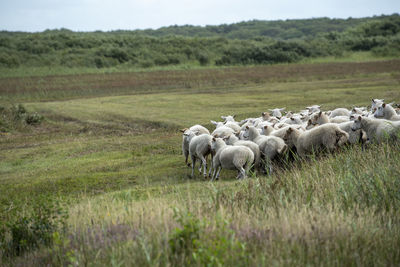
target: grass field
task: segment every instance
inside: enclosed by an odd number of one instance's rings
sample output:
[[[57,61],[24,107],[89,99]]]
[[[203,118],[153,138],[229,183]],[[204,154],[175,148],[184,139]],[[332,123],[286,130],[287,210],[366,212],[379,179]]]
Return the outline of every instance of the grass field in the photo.
[[[254,175],[245,181],[235,181],[235,172],[223,171],[220,181],[211,184],[199,177],[191,180],[181,152],[181,136],[178,129],[199,123],[212,130],[210,120],[218,120],[221,115],[236,114],[239,119],[258,115],[269,108],[285,106],[289,110],[297,111],[311,104],[322,104],[324,109],[368,105],[372,97],[398,102],[400,98],[400,60],[344,62],[225,68],[73,75],[0,77],[0,104],[22,103],[31,112],[38,112],[46,119],[38,126],[22,126],[0,136],[0,190],[1,222],[7,222],[23,236],[28,234],[24,230],[39,221],[46,226],[55,226],[63,217],[62,226],[50,231],[49,241],[16,256],[3,256],[3,265],[72,265],[105,266],[226,265],[231,266],[278,265],[398,265],[400,261],[400,144],[373,145],[364,151],[357,147],[347,148],[334,155],[327,155],[305,161],[297,161],[269,176]],[[12,243],[13,234],[1,230],[3,246],[10,248],[21,247]],[[48,208],[58,216],[47,221],[41,206],[54,205],[62,209]],[[20,218],[27,218],[28,223],[21,223]],[[30,231],[40,237],[42,232]]]

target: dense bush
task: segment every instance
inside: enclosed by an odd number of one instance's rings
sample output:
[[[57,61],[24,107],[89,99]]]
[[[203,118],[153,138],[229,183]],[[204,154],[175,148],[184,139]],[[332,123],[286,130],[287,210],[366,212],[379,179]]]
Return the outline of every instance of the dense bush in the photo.
[[[43,116],[37,113],[29,113],[24,106],[20,104],[16,104],[8,107],[4,106],[0,106],[0,132],[8,132],[17,129],[19,129],[26,125],[36,125],[41,123],[43,119]]]
[[[40,246],[46,246],[51,245],[54,233],[65,230],[65,225],[67,214],[63,208],[58,203],[48,199],[45,199],[33,205],[32,210],[26,215],[26,211],[22,212],[15,211],[11,212],[13,216],[9,216],[0,220],[0,252],[2,259],[21,255],[25,252],[38,248]]]

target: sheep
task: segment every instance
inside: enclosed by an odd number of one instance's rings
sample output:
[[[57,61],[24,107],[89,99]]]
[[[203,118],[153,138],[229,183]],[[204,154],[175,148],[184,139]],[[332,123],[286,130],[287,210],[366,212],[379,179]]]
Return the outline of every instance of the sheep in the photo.
[[[310,153],[314,150],[318,151],[324,148],[331,152],[335,150],[347,142],[349,136],[346,132],[341,130],[336,124],[328,123],[312,129],[308,131],[302,132],[292,127],[289,127],[285,135],[284,140],[287,142],[292,142],[295,146],[299,155],[303,157]]]
[[[360,129],[353,131],[351,128],[352,124],[353,126],[353,121],[349,121],[347,122],[343,122],[338,124],[339,128],[349,134],[348,143],[351,144],[355,144],[359,143],[364,144],[367,142],[367,135],[365,131],[361,129]]]
[[[234,118],[237,116],[235,115],[230,115],[226,116],[221,116],[221,117],[224,121],[224,123],[231,122],[236,122]]]
[[[291,125],[301,125],[302,123],[301,117],[297,116],[292,115],[292,116],[281,121],[283,123]]]
[[[277,108],[273,109],[268,109],[272,112],[272,116],[278,118],[279,120],[282,116],[282,113],[281,112],[286,109],[284,108]]]
[[[383,104],[378,107],[375,112],[374,115],[375,118],[383,118],[387,120],[395,121],[399,121],[400,119],[400,115],[397,115],[396,111],[395,110],[391,105],[383,103]]]
[[[216,130],[217,129],[224,126],[231,128],[236,132],[240,131],[241,129],[241,128],[236,122],[232,122],[230,121],[225,123],[221,122],[217,122],[212,120],[210,122],[216,126]]]
[[[203,165],[204,172],[203,174],[205,178],[207,175],[206,168],[207,170],[207,159],[206,161],[207,156],[211,153],[211,141],[213,137],[211,135],[207,134],[203,134],[196,136],[192,136],[189,146],[189,153],[192,163],[192,171],[191,176],[193,179],[194,175],[194,170],[196,162],[196,158],[200,160],[199,172],[201,173],[201,169]]]
[[[254,155],[254,166],[257,168],[261,167],[260,166],[260,150],[258,145],[251,141],[241,140],[235,135],[231,135],[228,137],[226,137],[223,139],[227,145],[231,145],[238,146],[240,145],[245,146],[251,149]]]
[[[269,129],[265,131],[269,132],[269,134],[267,135],[274,136],[281,138],[283,140],[287,130],[291,127],[301,131],[304,132],[305,130],[305,128],[303,126],[299,125],[289,125],[277,130],[270,131]],[[293,150],[295,146],[291,141],[286,142],[285,140],[284,140],[289,150]]]
[[[378,107],[380,105],[384,103],[384,99],[372,99],[371,102],[371,112],[373,112],[373,114]]]
[[[354,131],[361,129],[365,131],[370,142],[375,143],[380,143],[386,139],[390,139],[395,140],[400,138],[399,134],[400,128],[400,121],[391,121],[383,119],[375,119],[363,117],[359,116],[352,124],[351,129]]]
[[[332,111],[331,112],[329,116],[329,118],[334,118],[338,116],[348,116],[346,117],[350,116],[350,111],[348,109],[344,108],[337,108]]]
[[[339,123],[348,122],[350,120],[350,116],[336,116],[332,118],[330,118],[330,123],[334,123],[339,124]]]
[[[222,138],[236,133],[233,129],[224,125],[224,126],[219,127],[214,130],[211,134],[213,136],[221,137]]]
[[[287,151],[288,147],[282,139],[278,137],[274,136],[267,136],[261,135],[255,127],[251,126],[246,128],[245,133],[249,140],[255,142],[259,147],[262,155],[269,165],[270,172],[272,172],[272,168],[270,163],[273,159],[279,155],[283,155]]]
[[[314,113],[310,118],[313,125],[322,125],[330,122],[329,118],[327,114],[321,111],[317,113]]]
[[[306,107],[307,111],[308,109],[309,114],[316,113],[314,112],[319,112],[321,107],[322,106],[317,105],[313,105],[313,106]]]
[[[356,114],[360,115],[364,115],[368,112],[366,112],[366,107],[353,107],[351,111],[351,114],[349,115],[356,115]]]
[[[195,125],[189,128],[184,128],[179,131],[183,133],[182,148],[182,152],[185,158],[185,164],[190,167],[190,163],[188,163],[189,149],[189,144],[192,137],[191,138],[190,134],[192,131],[195,135],[206,134],[210,134],[210,132],[204,127],[200,125]]]
[[[212,138],[211,149],[215,151],[215,155],[213,159],[212,169],[214,170],[211,180],[219,179],[220,172],[222,168],[227,169],[234,170],[238,170],[239,173],[237,177],[242,179],[246,178],[246,174],[249,170],[254,159],[254,155],[251,149],[245,146],[229,146],[220,138]]]

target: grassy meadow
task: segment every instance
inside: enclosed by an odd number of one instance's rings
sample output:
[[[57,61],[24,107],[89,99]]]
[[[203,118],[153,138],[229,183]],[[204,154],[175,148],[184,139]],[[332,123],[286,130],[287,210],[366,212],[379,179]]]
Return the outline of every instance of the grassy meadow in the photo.
[[[40,113],[45,119],[38,125],[19,124],[0,134],[0,258],[3,266],[187,266],[266,266],[271,265],[360,266],[373,265],[394,266],[400,264],[400,144],[372,145],[363,151],[358,147],[343,148],[339,153],[290,162],[276,167],[276,171],[270,176],[252,174],[246,181],[236,181],[236,172],[223,170],[219,181],[211,183],[198,176],[191,180],[181,152],[181,129],[199,123],[213,130],[210,120],[219,120],[221,115],[236,114],[238,119],[257,116],[268,108],[283,107],[296,112],[308,105],[322,104],[323,109],[369,105],[371,98],[383,98],[389,101],[400,101],[400,59],[380,61],[351,59],[347,62],[309,62],[279,65],[123,72],[42,75],[39,71],[32,75],[3,73],[0,78],[0,105],[6,107],[21,102],[28,111]]]

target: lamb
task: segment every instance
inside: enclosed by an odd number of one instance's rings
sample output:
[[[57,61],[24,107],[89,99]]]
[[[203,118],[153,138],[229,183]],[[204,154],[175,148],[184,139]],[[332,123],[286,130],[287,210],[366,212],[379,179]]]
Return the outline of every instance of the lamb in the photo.
[[[396,121],[400,121],[400,115],[397,114],[395,110],[391,105],[383,103],[383,104],[378,107],[375,112],[374,115],[375,118],[383,118],[387,120]]]
[[[255,142],[259,147],[262,155],[269,165],[270,172],[272,171],[272,167],[271,167],[270,163],[273,159],[279,155],[283,155],[287,150],[288,148],[284,141],[280,138],[275,136],[268,136],[260,135],[259,131],[255,127],[251,126],[246,128],[245,135],[251,141]]]
[[[200,160],[199,172],[201,173],[201,169],[203,165],[204,170],[203,174],[205,178],[207,175],[206,168],[207,170],[207,157],[211,152],[211,144],[212,136],[208,134],[202,134],[197,136],[192,136],[189,146],[189,153],[192,163],[192,171],[191,176],[193,179],[194,175],[194,170],[197,158],[198,159]]]
[[[400,133],[400,121],[391,121],[383,119],[375,119],[363,117],[359,116],[352,124],[351,129],[354,131],[361,129],[365,131],[370,142],[375,143],[380,143],[383,141],[388,139],[395,140],[400,138],[399,131]]]
[[[302,132],[292,127],[289,128],[286,133],[284,139],[287,142],[292,142],[294,143],[298,153],[302,157],[314,151],[312,150],[318,151],[325,148],[332,152],[347,142],[349,136],[346,132],[341,130],[337,125],[332,123],[328,123],[312,129],[308,131]]]
[[[212,138],[212,142],[211,146],[212,150],[216,153],[213,159],[212,169],[214,170],[211,180],[219,179],[220,172],[222,168],[226,169],[235,170],[235,169],[239,171],[237,178],[244,179],[250,168],[251,164],[254,160],[254,155],[251,149],[245,146],[230,146],[226,145],[224,141],[220,138]]]
[[[185,158],[185,164],[190,167],[190,163],[188,163],[189,149],[189,144],[192,137],[194,137],[189,134],[193,131],[194,135],[206,134],[210,134],[210,132],[204,127],[200,125],[195,125],[189,128],[185,128],[180,130],[183,134],[182,147],[182,152]]]
[[[329,118],[334,118],[338,116],[348,116],[346,117],[350,116],[350,111],[348,109],[344,108],[338,108],[331,111]]]
[[[258,145],[251,141],[241,140],[236,136],[234,135],[230,135],[230,136],[223,139],[227,145],[240,146],[238,145],[245,146],[251,149],[254,155],[254,162],[253,162],[255,167],[258,168],[260,167],[260,150]]]

